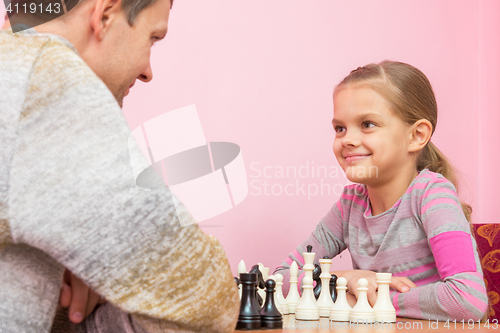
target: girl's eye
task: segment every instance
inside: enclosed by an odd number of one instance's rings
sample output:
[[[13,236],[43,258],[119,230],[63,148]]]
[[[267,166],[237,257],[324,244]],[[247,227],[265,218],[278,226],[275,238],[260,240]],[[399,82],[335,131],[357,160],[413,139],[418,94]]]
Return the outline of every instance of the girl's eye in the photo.
[[[335,126],[334,129],[336,133],[341,133],[345,131],[345,127],[339,126]]]
[[[362,123],[362,128],[364,129],[371,128],[376,126],[375,123],[368,121]]]

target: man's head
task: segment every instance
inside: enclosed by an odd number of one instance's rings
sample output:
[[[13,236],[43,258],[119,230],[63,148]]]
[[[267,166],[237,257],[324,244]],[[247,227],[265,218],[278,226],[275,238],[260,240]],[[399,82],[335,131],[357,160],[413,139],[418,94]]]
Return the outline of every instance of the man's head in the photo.
[[[66,0],[65,2],[68,8],[75,8],[59,18],[37,27],[36,31],[51,33],[62,36],[72,43],[78,51],[82,58],[107,86],[121,106],[124,98],[137,79],[148,83],[152,78],[152,70],[150,64],[150,56],[151,48],[155,42],[164,38],[167,32],[168,21],[171,5],[171,0],[82,0],[75,6],[76,0]]]

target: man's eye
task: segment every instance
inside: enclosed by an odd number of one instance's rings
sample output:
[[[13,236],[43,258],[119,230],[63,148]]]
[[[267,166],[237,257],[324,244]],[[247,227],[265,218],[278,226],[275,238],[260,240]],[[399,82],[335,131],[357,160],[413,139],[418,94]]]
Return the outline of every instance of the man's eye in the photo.
[[[155,43],[161,40],[163,38],[157,37],[152,37],[152,44],[155,45]]]

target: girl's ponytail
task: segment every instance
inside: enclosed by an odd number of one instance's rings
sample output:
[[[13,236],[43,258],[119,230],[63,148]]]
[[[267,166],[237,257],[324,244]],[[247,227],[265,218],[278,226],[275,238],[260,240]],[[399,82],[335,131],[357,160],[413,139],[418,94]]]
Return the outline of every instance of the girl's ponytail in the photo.
[[[445,156],[430,140],[426,146],[420,154],[417,160],[417,170],[420,171],[426,168],[433,172],[439,173],[447,179],[454,185],[456,189],[458,195],[458,183],[457,179],[456,172],[449,161]],[[461,202],[462,209],[465,216],[470,223],[472,210],[471,206],[463,202]]]

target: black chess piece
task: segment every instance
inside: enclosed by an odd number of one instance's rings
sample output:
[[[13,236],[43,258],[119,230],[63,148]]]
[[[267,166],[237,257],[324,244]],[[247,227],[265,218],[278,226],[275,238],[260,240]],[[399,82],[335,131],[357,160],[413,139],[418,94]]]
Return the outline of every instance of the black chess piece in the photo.
[[[307,252],[310,253],[312,252],[312,245],[307,245],[306,249],[307,247]]]
[[[274,299],[274,295],[276,283],[273,279],[269,279],[265,282],[266,290],[266,298],[265,303],[263,307],[260,311],[261,321],[263,328],[274,329],[278,329],[283,328],[283,322],[282,315],[277,309],[275,305]]]
[[[240,281],[238,277],[234,277],[235,282],[237,286],[238,288],[240,284]]]
[[[337,283],[337,276],[334,274],[333,273],[329,282],[330,291],[331,295],[333,301],[336,302],[337,296],[337,291],[336,287]]]
[[[314,295],[317,301],[321,293],[322,285],[320,276],[322,272],[320,265],[319,265],[315,263],[315,268],[313,271],[313,281],[317,282],[313,290]]]
[[[257,302],[259,306],[259,311],[262,306],[264,302],[264,301],[261,296],[257,293],[257,288],[263,289],[265,288],[265,284],[262,273],[260,270],[259,265],[253,265],[249,273],[256,273],[257,275],[257,283],[255,291],[256,295]]]
[[[242,285],[242,294],[240,307],[240,311],[236,328],[237,329],[243,330],[248,329],[246,330],[261,329],[261,323],[260,314],[258,310],[258,306],[255,295],[255,290],[257,282],[257,274],[253,273],[240,273],[240,281]]]

